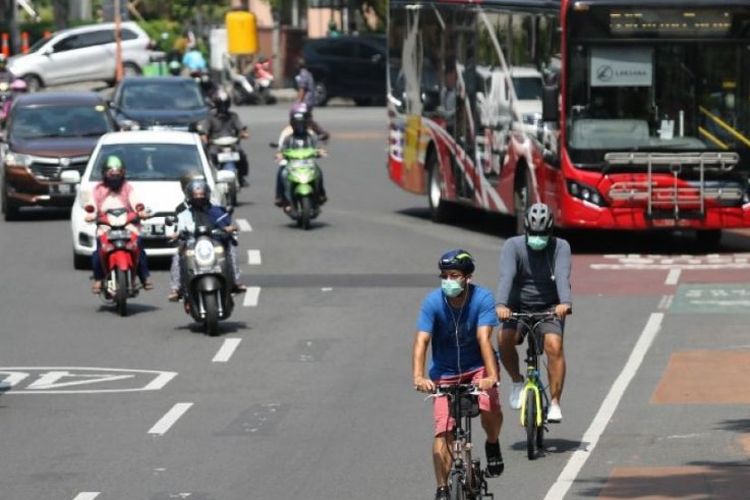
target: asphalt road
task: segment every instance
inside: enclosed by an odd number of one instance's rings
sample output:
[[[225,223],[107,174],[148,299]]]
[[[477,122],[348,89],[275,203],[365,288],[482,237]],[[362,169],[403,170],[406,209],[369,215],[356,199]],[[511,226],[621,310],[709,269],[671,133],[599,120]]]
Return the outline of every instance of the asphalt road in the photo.
[[[427,499],[433,496],[430,406],[411,387],[410,355],[417,309],[424,294],[439,284],[435,262],[444,249],[461,246],[477,257],[476,282],[495,288],[498,252],[513,223],[467,210],[460,225],[436,225],[429,221],[425,199],[402,192],[388,180],[385,167],[386,117],[383,108],[331,108],[316,110],[316,118],[332,131],[328,158],[322,161],[330,200],[309,232],[298,230],[272,203],[276,168],[268,142],[275,140],[286,117],[286,106],[240,108],[252,135],[245,145],[251,160],[251,187],[242,191],[235,217],[244,221],[241,235],[244,281],[251,289],[216,339],[202,336],[178,305],[167,303],[168,275],[164,263],[154,263],[156,288],[132,300],[132,315],[121,319],[89,293],[88,272],[73,270],[67,214],[33,211],[14,223],[0,222],[0,376],[13,387],[0,396],[0,446],[6,458],[0,472],[0,500],[187,499],[195,500],[284,499]],[[566,346],[569,370],[563,401],[564,423],[550,427],[546,455],[531,463],[525,456],[525,438],[516,413],[506,407],[508,376],[501,387],[505,418],[501,441],[507,472],[490,482],[490,490],[502,499],[611,498],[747,498],[743,485],[750,476],[750,390],[744,387],[750,371],[750,346],[745,329],[750,293],[747,237],[729,234],[719,256],[693,251],[691,239],[569,234],[573,242],[575,313],[567,325]],[[482,432],[477,425],[474,441],[482,448]]]

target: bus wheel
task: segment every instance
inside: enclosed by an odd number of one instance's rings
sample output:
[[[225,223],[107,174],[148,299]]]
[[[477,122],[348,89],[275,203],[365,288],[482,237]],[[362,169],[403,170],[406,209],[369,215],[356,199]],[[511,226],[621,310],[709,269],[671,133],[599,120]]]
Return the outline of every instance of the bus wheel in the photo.
[[[430,211],[432,220],[439,223],[443,222],[447,222],[452,218],[454,207],[442,198],[442,178],[439,165],[434,153],[428,153],[428,198]]]
[[[524,221],[526,212],[530,204],[531,192],[530,187],[532,182],[527,168],[523,168],[523,172],[517,182],[516,185],[514,197],[514,205],[516,224],[516,234],[521,235],[525,233]]]

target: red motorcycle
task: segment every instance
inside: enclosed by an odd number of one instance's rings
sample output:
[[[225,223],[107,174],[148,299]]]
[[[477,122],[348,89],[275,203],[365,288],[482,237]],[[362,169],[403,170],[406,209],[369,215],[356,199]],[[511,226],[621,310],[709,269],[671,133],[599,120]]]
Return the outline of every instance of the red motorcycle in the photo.
[[[98,227],[104,227],[109,228],[98,237],[100,261],[104,270],[105,279],[102,288],[101,295],[105,302],[115,304],[119,316],[127,316],[127,299],[137,296],[139,288],[136,284],[137,269],[139,264],[140,252],[138,244],[138,235],[127,228],[129,224],[137,223],[141,218],[138,214],[145,208],[139,204],[136,208],[137,212],[130,211],[126,208],[109,209],[98,215],[96,222]],[[92,205],[86,205],[85,210],[89,213],[94,213],[96,208]]]
[[[274,79],[269,60],[262,57],[254,63],[250,72],[246,75],[238,74],[233,78],[232,87],[232,97],[235,105],[250,104],[274,104],[276,100],[275,96],[271,93],[271,89]]]

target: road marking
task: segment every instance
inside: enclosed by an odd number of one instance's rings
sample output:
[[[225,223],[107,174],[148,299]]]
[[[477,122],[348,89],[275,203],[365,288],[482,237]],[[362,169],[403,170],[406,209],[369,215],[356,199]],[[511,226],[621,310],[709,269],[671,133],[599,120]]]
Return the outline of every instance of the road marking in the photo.
[[[237,219],[237,224],[241,232],[250,232],[252,231],[252,227],[247,219]]]
[[[149,434],[162,435],[166,433],[170,428],[193,404],[192,402],[187,402],[185,403],[176,403],[148,432]]]
[[[663,295],[658,307],[659,310],[665,310],[669,309],[671,305],[674,298],[674,296],[672,295]]]
[[[585,463],[592,453],[630,383],[638,370],[647,352],[660,329],[665,313],[652,313],[624,367],[614,382],[592,422],[582,438],[580,447],[575,451],[546,495],[544,500],[561,500],[573,484]]]
[[[242,340],[239,338],[226,338],[221,347],[217,353],[214,357],[212,361],[215,362],[227,362],[230,358]]]
[[[74,499],[75,500],[93,500],[101,493],[99,492],[79,492]]]
[[[0,385],[5,394],[84,394],[130,392],[160,390],[178,374],[175,372],[148,370],[107,368],[84,367],[0,367]],[[85,387],[95,387],[90,389]]]
[[[671,269],[669,272],[667,277],[665,281],[665,285],[671,285],[673,286],[678,284],[681,273],[681,269]]]
[[[261,287],[248,287],[244,294],[243,305],[245,307],[256,307],[258,304],[259,296],[261,291]]]
[[[591,269],[598,270],[700,270],[739,269],[750,269],[749,254],[735,254],[711,254],[703,256],[699,255],[677,255],[673,256],[632,254],[624,255],[604,255],[605,262],[594,263],[590,264]]]
[[[248,264],[251,265],[260,265],[262,261],[261,260],[261,255],[260,250],[249,250],[247,251],[248,259]]]

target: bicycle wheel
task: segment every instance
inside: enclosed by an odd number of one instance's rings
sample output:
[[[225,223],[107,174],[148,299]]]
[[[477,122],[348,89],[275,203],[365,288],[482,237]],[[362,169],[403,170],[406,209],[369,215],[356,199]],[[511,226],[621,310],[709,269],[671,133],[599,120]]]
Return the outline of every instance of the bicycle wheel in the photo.
[[[450,500],[468,500],[460,474],[454,474],[449,483],[450,495]]]
[[[526,393],[525,416],[525,425],[527,433],[527,455],[529,460],[533,460],[536,458],[537,436],[538,428],[536,423],[537,415],[537,411],[535,391],[531,390],[527,390]]]
[[[543,452],[544,448],[544,438],[546,417],[546,413],[544,409],[544,399],[542,399],[542,408],[539,409],[542,413],[542,423],[537,429],[536,442],[537,452]]]

